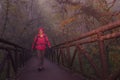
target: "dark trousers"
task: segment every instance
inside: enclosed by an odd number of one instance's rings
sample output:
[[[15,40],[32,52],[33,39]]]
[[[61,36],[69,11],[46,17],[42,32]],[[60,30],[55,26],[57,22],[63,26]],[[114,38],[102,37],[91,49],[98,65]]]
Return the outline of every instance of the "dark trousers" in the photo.
[[[40,63],[39,62],[39,67],[43,67],[44,62],[44,58],[45,52],[44,50],[40,51],[41,50],[37,50],[37,56]]]

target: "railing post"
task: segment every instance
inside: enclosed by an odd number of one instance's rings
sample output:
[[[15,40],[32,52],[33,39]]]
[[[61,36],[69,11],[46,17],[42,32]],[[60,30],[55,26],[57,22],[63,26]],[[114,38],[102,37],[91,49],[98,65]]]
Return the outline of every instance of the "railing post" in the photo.
[[[7,72],[6,76],[7,80],[11,79],[10,78],[10,60],[9,53],[7,53],[7,70],[6,68]]]
[[[22,53],[20,51],[19,55],[20,67],[22,67]]]
[[[73,53],[73,57],[71,57],[70,66],[72,69],[73,63],[74,61],[78,51],[77,48],[78,47],[76,47]]]
[[[59,53],[60,49],[59,47],[57,50],[56,48],[56,54],[57,60],[56,60],[59,65],[60,62],[60,51]]]
[[[82,54],[81,56],[82,52],[79,47],[79,45],[76,45],[78,50],[78,56],[80,67],[81,74],[82,73],[84,73],[82,60]]]
[[[64,65],[64,61],[63,56],[64,58],[63,53],[63,48],[60,48],[59,59],[59,63],[60,65]]]
[[[22,49],[22,56],[21,54],[22,58],[21,56],[22,62],[22,66],[24,66],[25,58],[24,49]]]
[[[101,36],[104,34],[102,32],[98,32],[97,35],[98,35],[98,39],[99,43],[98,41],[99,45],[100,55],[102,66],[102,73],[103,71],[102,76],[103,80],[105,80],[107,78],[108,74],[108,68],[107,61],[107,57],[105,53],[105,49],[104,40],[101,39]]]
[[[53,53],[50,57],[52,62],[54,62],[54,58]],[[56,49],[54,50],[55,52],[56,55]]]
[[[1,61],[0,68],[0,76],[1,78],[1,74],[5,65],[8,58],[7,59],[7,54],[5,52],[3,60]]]
[[[16,68],[18,68],[18,57],[17,48],[15,48],[14,52],[14,56]]]
[[[11,54],[9,50],[7,50],[8,54],[9,65],[9,69],[12,65],[12,67],[14,71],[16,75],[17,72],[17,68],[15,62],[15,60],[14,60],[12,55]],[[11,64],[12,64],[10,67],[10,62],[11,60]]]
[[[55,58],[55,63],[58,63],[58,50],[59,49],[55,48],[53,50]]]
[[[71,58],[70,53],[70,47],[68,45],[66,49],[67,49],[67,56],[68,66],[70,69],[70,62]]]
[[[63,48],[61,48],[61,61],[63,66],[65,66],[64,62],[65,60],[64,61],[65,56],[64,55]]]

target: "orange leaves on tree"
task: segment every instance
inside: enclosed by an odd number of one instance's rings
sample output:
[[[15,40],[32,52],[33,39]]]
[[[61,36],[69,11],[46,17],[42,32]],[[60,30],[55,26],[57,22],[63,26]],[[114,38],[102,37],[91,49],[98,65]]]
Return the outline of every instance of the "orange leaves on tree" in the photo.
[[[61,22],[60,25],[63,27],[68,24],[69,24],[74,21],[76,20],[76,16],[74,17],[72,17]]]
[[[67,8],[67,9],[72,10],[76,10],[81,8],[81,5],[72,5],[68,7]]]

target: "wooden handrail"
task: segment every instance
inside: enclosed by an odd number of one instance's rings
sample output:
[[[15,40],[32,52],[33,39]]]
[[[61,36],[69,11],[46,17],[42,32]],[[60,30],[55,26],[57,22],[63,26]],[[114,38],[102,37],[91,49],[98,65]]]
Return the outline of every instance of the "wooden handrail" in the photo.
[[[107,25],[102,26],[96,29],[89,32],[85,34],[79,35],[81,36],[72,40],[67,41],[59,44],[55,46],[52,47],[56,47],[62,45],[63,45],[77,41],[92,35],[96,34],[100,32],[104,32],[118,27],[120,26],[120,19],[119,21],[115,21],[117,22],[110,23]]]
[[[13,43],[0,38],[0,43],[2,43],[13,46],[24,49],[24,48],[18,45]]]

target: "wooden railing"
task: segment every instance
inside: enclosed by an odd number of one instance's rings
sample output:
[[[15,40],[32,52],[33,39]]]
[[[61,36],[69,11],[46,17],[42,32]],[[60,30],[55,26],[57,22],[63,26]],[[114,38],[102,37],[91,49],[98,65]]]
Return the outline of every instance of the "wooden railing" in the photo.
[[[52,48],[52,53],[47,54],[48,58],[52,60],[54,62],[69,68],[70,69],[72,69],[73,64],[76,64],[73,62],[77,62],[78,60],[79,65],[76,66],[79,68],[79,73],[87,77],[91,80],[120,80],[117,78],[120,78],[120,69],[118,69],[115,71],[114,72],[110,71],[109,60],[107,55],[109,55],[109,54],[106,50],[105,41],[108,40],[119,38],[120,38],[120,21],[117,21],[104,26],[102,26],[96,29],[84,34],[80,35],[80,37],[63,43],[57,45],[53,47]],[[98,55],[96,59],[92,57],[88,49],[90,47],[84,45],[92,44],[96,44],[96,49],[98,46],[98,53],[95,53]],[[86,66],[87,66],[85,62],[86,62],[86,59],[92,69],[92,72],[94,72],[94,74],[87,74],[87,70],[85,73]],[[97,62],[94,60],[99,59]]]
[[[30,56],[28,53],[28,50],[27,50],[22,47],[15,44],[2,39],[0,39],[0,80],[4,80],[8,79],[8,80],[12,78],[16,78],[15,77],[18,71],[18,69],[22,67],[23,65],[24,67],[24,64],[28,59]]]

